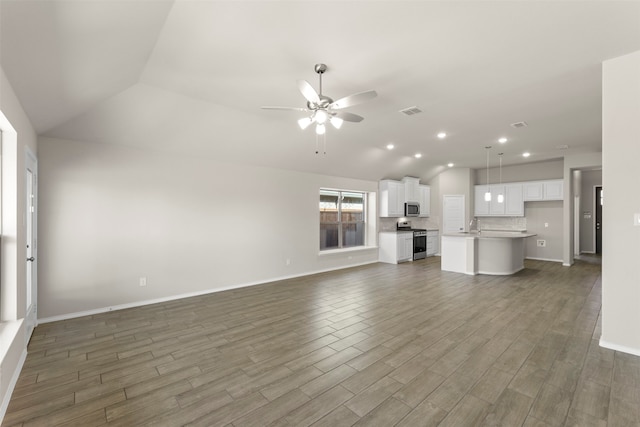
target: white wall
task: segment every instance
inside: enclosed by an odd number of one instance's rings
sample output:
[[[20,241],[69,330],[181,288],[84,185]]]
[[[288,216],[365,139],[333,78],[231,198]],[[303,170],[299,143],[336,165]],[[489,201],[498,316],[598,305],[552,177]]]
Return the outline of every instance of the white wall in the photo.
[[[562,262],[563,234],[563,201],[542,201],[534,202],[530,202],[525,202],[525,207],[526,227],[528,232],[535,233],[535,237],[527,238],[525,242],[525,258],[561,262]],[[538,240],[545,240],[545,247],[539,247],[536,245]]]
[[[473,192],[473,170],[468,168],[453,168],[445,170],[430,181],[429,184],[431,188],[431,217],[437,221],[439,230],[443,230],[442,206],[443,196],[448,195],[465,195],[465,211],[466,223],[468,223],[473,216],[473,212],[474,206],[472,198]]]
[[[0,109],[2,116],[0,128],[5,129],[2,140],[2,238],[0,273],[2,282],[0,294],[0,421],[3,416],[14,384],[26,354],[26,334],[24,322],[26,307],[26,237],[24,225],[25,211],[25,150],[28,146],[32,152],[37,153],[37,140],[35,132],[2,69],[0,67]]]
[[[640,213],[640,202],[638,158],[640,158],[640,65],[640,51],[603,62],[603,151],[602,155],[603,187],[605,191],[605,214],[603,220],[602,331],[600,344],[606,347],[640,355],[640,250],[640,226],[634,226],[634,214]]]
[[[508,166],[502,167],[502,182],[513,182],[530,181],[552,179],[559,179],[563,177],[563,158],[553,160]],[[486,184],[487,178],[486,173],[486,169],[475,169],[475,184],[480,185]],[[500,172],[498,167],[489,168],[489,181],[491,184],[498,183]]]
[[[203,158],[179,156],[161,151],[42,138],[40,142],[40,249],[43,254],[39,267],[40,286],[39,297],[41,318],[51,319],[94,310],[187,294],[218,290],[377,261],[377,249],[331,255],[319,255],[319,227],[318,196],[320,187],[376,192],[378,183],[220,162]],[[147,277],[147,287],[139,287],[139,277]]]

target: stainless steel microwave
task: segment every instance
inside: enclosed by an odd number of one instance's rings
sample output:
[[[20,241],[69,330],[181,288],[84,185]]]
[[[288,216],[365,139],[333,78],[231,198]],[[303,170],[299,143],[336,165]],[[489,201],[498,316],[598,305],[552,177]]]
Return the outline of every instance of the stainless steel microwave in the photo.
[[[407,217],[418,217],[420,213],[420,204],[417,202],[406,202],[405,205],[404,212],[404,216]]]

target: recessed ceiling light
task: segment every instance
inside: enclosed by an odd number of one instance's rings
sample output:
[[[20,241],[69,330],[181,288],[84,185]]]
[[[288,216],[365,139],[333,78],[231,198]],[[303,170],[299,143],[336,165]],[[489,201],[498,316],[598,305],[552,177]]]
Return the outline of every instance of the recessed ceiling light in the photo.
[[[421,153],[417,153],[413,156],[416,158],[421,158],[422,156],[422,154]]]
[[[524,157],[525,157],[525,158],[530,156],[530,153],[529,152],[525,152],[521,155]]]
[[[447,167],[448,166],[450,168],[454,166],[454,163],[448,163]]]
[[[394,144],[390,144],[392,143],[388,144],[387,143],[386,148],[389,150],[395,149],[393,148],[395,147]]]
[[[507,142],[507,138],[506,137],[502,137],[500,138],[499,138],[498,142],[503,144]]]
[[[445,132],[441,132],[437,134],[437,136],[439,139],[443,139],[448,135]]]

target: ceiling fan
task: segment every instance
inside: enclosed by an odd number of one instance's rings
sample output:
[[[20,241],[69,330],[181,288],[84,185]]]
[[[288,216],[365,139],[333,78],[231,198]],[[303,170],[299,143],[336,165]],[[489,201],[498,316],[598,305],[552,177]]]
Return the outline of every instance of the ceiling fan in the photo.
[[[327,65],[323,64],[316,64],[314,68],[315,72],[319,75],[319,92],[316,92],[312,86],[305,80],[297,80],[298,88],[307,101],[307,108],[267,106],[263,106],[262,109],[299,111],[310,113],[310,115],[298,120],[298,124],[303,130],[313,123],[316,123],[316,134],[320,135],[324,135],[326,131],[325,125],[329,121],[337,130],[341,127],[344,121],[353,122],[359,122],[363,120],[363,117],[355,114],[343,111],[337,111],[371,100],[377,96],[376,91],[371,90],[354,94],[341,98],[336,101],[329,97],[322,94],[322,75],[328,70]]]

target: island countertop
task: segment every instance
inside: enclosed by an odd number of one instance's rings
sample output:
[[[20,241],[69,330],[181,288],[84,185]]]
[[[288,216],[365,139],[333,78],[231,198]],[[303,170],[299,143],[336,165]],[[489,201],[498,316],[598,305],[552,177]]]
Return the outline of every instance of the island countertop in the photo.
[[[441,270],[474,275],[479,274],[507,275],[516,273],[524,268],[524,242],[525,238],[536,236],[536,234],[518,230],[510,231],[492,231],[487,230],[479,232],[452,232],[443,234],[441,244]]]
[[[482,238],[508,238],[512,239],[517,238],[523,238],[537,236],[533,233],[524,232],[520,231],[482,231],[480,232],[456,232],[444,233],[443,236],[450,237]]]

